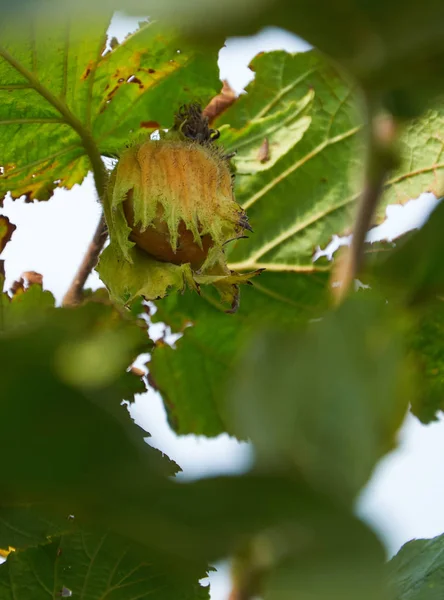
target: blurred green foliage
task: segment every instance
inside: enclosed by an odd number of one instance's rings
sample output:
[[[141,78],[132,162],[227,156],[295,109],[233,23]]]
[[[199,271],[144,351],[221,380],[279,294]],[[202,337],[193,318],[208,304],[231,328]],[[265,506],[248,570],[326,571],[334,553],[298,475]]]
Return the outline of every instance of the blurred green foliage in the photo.
[[[212,292],[173,294],[158,303],[154,318],[182,335],[174,346],[149,340],[141,299],[125,309],[113,307],[105,290],[87,295],[79,306],[60,309],[33,274],[0,294],[0,432],[1,448],[0,547],[8,557],[0,569],[0,600],[78,597],[91,599],[163,598],[206,599],[209,590],[198,582],[218,559],[234,555],[233,598],[279,600],[298,596],[314,599],[437,598],[441,593],[441,539],[409,543],[386,567],[384,549],[372,531],[353,515],[354,502],[381,457],[396,446],[397,433],[409,403],[422,422],[430,422],[443,407],[442,297],[442,204],[423,229],[398,241],[395,248],[375,248],[364,277],[373,289],[361,291],[338,308],[331,307],[330,264],[312,259],[318,246],[326,246],[334,234],[348,234],[361,188],[366,149],[364,103],[393,114],[400,132],[397,143],[398,165],[388,176],[374,222],[382,222],[388,203],[404,202],[424,191],[443,192],[442,87],[444,8],[437,0],[398,2],[268,0],[235,2],[131,0],[124,5],[129,12],[154,16],[120,45],[105,34],[117,2],[0,1],[0,197],[48,200],[58,186],[69,189],[93,169],[99,196],[106,190],[108,177],[100,156],[114,157],[139,134],[169,126],[179,105],[195,100],[204,105],[219,91],[217,52],[227,35],[251,33],[266,25],[284,26],[314,44],[319,50],[293,55],[281,51],[261,54],[252,61],[255,79],[240,98],[214,120],[226,152],[237,150],[235,196],[247,210],[255,233],[233,245],[229,255],[230,266],[240,271],[267,269],[243,294],[239,313],[228,316]],[[248,474],[183,483],[174,480],[179,467],[148,444],[122,404],[146,389],[141,377],[129,368],[140,353],[151,352],[149,380],[162,394],[172,427],[178,432],[212,436],[225,432],[253,442],[256,461]],[[0,215],[0,252],[13,236],[15,226]]]

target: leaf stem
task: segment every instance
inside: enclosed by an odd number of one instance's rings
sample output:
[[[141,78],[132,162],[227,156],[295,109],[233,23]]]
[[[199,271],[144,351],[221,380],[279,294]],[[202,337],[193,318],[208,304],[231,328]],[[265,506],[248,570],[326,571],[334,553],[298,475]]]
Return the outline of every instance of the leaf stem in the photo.
[[[74,306],[81,303],[83,296],[83,289],[88,277],[97,263],[98,258],[101,251],[107,238],[107,228],[103,212],[92,239],[85,254],[81,264],[73,280],[62,301],[62,306]]]
[[[364,186],[359,205],[354,227],[350,250],[346,254],[343,261],[334,275],[341,283],[340,287],[336,288],[336,299],[338,303],[344,299],[348,292],[362,265],[363,260],[365,239],[370,228],[380,198],[383,192],[385,183],[390,172],[396,164],[395,144],[397,131],[396,124],[390,115],[381,115],[376,113],[371,103],[369,101],[368,153]]]

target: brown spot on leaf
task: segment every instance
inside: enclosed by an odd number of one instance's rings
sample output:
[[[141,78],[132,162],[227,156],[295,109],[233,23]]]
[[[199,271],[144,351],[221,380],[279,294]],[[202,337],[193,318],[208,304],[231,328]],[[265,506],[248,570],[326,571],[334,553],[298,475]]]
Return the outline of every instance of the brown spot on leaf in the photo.
[[[8,217],[4,216],[0,216],[0,253],[1,253],[11,238],[12,235],[16,228],[16,226],[9,221]]]
[[[118,90],[120,86],[119,85],[115,85],[107,95],[107,100],[111,100],[111,99],[117,91]]]
[[[94,62],[90,61],[87,66],[84,72],[81,76],[81,80],[86,80],[92,71],[93,63]]]
[[[235,92],[230,86],[226,80],[224,80],[222,89],[220,93],[212,99],[203,111],[204,116],[208,117],[210,124],[226,110],[230,106],[236,101],[237,97]]]
[[[252,72],[255,72],[255,68],[253,62],[249,64],[248,67]],[[256,60],[256,59],[266,53],[263,51],[261,52],[260,52],[255,56],[254,60]]]
[[[154,129],[158,129],[160,128],[160,124],[155,121],[144,121],[140,122],[140,128]]]
[[[257,158],[259,162],[264,163],[268,161],[270,159],[269,146],[268,138],[264,138],[264,139],[259,149]]]
[[[25,289],[25,283],[23,278],[20,278],[12,283],[10,290],[10,292],[11,296],[15,296],[24,293]]]
[[[153,74],[157,71],[156,70],[151,68],[149,68],[148,71],[148,73]]]

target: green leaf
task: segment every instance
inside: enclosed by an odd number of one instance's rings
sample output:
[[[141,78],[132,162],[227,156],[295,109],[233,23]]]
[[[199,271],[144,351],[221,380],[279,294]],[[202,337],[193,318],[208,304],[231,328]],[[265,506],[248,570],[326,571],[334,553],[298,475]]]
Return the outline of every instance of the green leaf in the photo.
[[[444,534],[431,539],[419,539],[411,541],[405,544],[394,558],[388,563],[388,574],[396,600],[434,600],[442,597],[444,590],[444,565],[443,560]]]
[[[185,600],[204,600],[209,598],[208,589],[199,585],[198,579],[206,576],[205,569],[182,571],[173,565],[162,562],[156,554],[148,551],[142,546],[135,544],[124,538],[108,533],[96,533],[74,530],[44,545],[11,553],[6,563],[0,566],[0,597],[5,600],[47,600],[48,596],[55,600],[61,597],[80,597],[95,600],[110,598],[114,600],[141,599],[153,598],[163,600],[181,598]]]
[[[37,319],[55,306],[55,301],[53,296],[49,291],[45,291],[40,284],[32,284],[26,288],[20,286],[10,297],[6,292],[0,293],[0,332],[15,328],[20,325],[24,325],[30,320],[32,321]],[[0,276],[0,285],[4,279]]]
[[[156,23],[143,23],[140,29],[111,50],[105,52],[108,12],[87,20],[71,20],[68,15],[48,30],[48,21],[43,15],[22,19],[19,26],[6,19],[0,27],[0,140],[4,172],[0,177],[0,199],[9,191],[15,199],[23,194],[29,199],[48,199],[57,186],[68,188],[81,182],[90,168],[89,159],[95,161],[95,170],[100,169],[100,154],[116,154],[123,148],[132,133],[168,125],[180,104],[198,99],[204,103],[219,90],[216,50],[199,51],[172,32],[166,32]]]
[[[16,328],[0,335],[0,361],[2,368],[0,415],[0,437],[8,455],[0,475],[3,505],[10,506],[37,501],[66,507],[77,498],[93,502],[143,476],[175,472],[175,467],[144,443],[141,431],[131,421],[121,402],[142,388],[136,377],[125,370],[138,354],[149,349],[145,332],[137,325],[122,319],[113,307],[92,303],[77,309],[55,309],[25,327]]]
[[[378,287],[383,290],[390,302],[400,310],[408,310],[411,318],[411,328],[407,339],[413,363],[420,379],[417,396],[412,402],[412,412],[425,424],[437,419],[437,412],[444,409],[444,377],[443,350],[444,314],[441,296],[444,291],[444,277],[440,258],[444,249],[442,238],[442,231],[444,224],[444,204],[440,203],[422,228],[401,237],[389,252],[376,253],[367,271],[372,287]]]
[[[254,336],[239,365],[232,386],[231,413],[241,437],[250,437],[255,445],[258,463],[273,469],[281,469],[286,465],[297,468],[314,486],[346,502],[351,502],[368,480],[378,460],[394,446],[397,432],[408,408],[410,384],[409,371],[404,361],[403,342],[404,327],[390,313],[385,303],[369,297],[369,292],[361,292],[358,297],[344,304],[338,311],[328,314],[319,322],[310,324],[304,333],[298,335],[273,331],[260,333]]]
[[[16,226],[12,223],[10,221],[7,216],[0,215],[0,253],[3,251],[6,245],[11,238],[12,235],[16,228]]]
[[[319,317],[325,305],[327,274],[291,274],[283,278],[282,274],[265,272],[252,285],[242,289],[240,310],[234,315],[226,314],[215,298],[208,295],[198,297],[189,291],[182,296],[172,295],[156,303],[158,310],[154,318],[168,324],[177,332],[183,332],[183,337],[171,347],[161,342],[156,345],[149,367],[150,380],[161,393],[166,407],[170,425],[180,434],[192,433],[210,436],[215,436],[226,431],[233,435],[233,429],[227,416],[226,403],[226,394],[232,370],[236,363],[239,353],[253,332],[265,322],[279,324],[292,328],[309,319]]]
[[[234,162],[241,167],[236,179],[236,197],[247,211],[254,233],[247,242],[240,241],[229,254],[232,269],[252,269],[262,267],[279,272],[317,270],[312,261],[314,248],[327,245],[333,235],[348,232],[361,184],[360,176],[363,167],[364,149],[359,131],[361,124],[357,94],[341,74],[316,52],[294,54],[278,51],[258,55],[251,64],[256,77],[241,97],[226,111],[215,125],[230,124],[229,128],[223,127],[221,138],[228,151],[239,147]],[[387,183],[384,196],[378,208],[375,222],[383,222],[387,205],[405,202],[425,191],[432,191],[438,195],[444,190],[443,164],[440,160],[442,145],[438,137],[444,122],[444,109],[437,104],[433,109],[407,126],[399,141],[400,164]],[[257,151],[255,166],[244,172],[246,161],[252,164],[251,144],[256,144],[255,151],[266,138],[268,140],[270,161],[261,164]],[[299,141],[293,143],[295,137],[288,123],[289,117],[301,120],[301,111],[312,120]],[[269,134],[269,119],[276,124],[281,122],[280,130]],[[275,134],[288,145],[272,141]]]
[[[368,2],[340,0],[334,3],[323,0],[314,4],[308,0],[268,0],[237,2],[233,0],[209,4],[203,0],[192,0],[185,6],[177,0],[169,0],[161,3],[147,0],[129,0],[124,7],[135,14],[147,14],[156,18],[161,17],[180,26],[190,37],[211,42],[217,34],[222,37],[253,34],[264,27],[272,25],[292,31],[343,65],[362,86],[366,92],[375,97],[397,116],[406,117],[419,114],[437,94],[442,93],[444,47],[442,43],[444,11],[440,0],[428,0],[420,5],[412,0],[396,0]],[[46,10],[45,19],[54,22],[62,15],[57,3],[40,3],[38,10]],[[91,14],[92,8],[86,0],[81,0],[71,4],[74,8],[73,19],[80,19],[87,9]],[[122,8],[115,0],[96,3],[95,10]],[[3,12],[16,14],[17,8],[30,10],[22,0],[12,7],[6,2]]]
[[[420,421],[426,424],[438,419],[437,412],[444,410],[444,363],[443,359],[444,319],[444,308],[441,301],[437,301],[418,314],[414,320],[411,332],[408,338],[409,347],[419,378],[418,392],[412,403],[411,409],[414,415],[418,417]]]
[[[152,497],[149,507],[132,504],[134,510],[128,511],[122,507],[120,516],[114,513],[113,526],[120,528],[131,528],[133,535],[164,548],[178,557],[202,557],[212,560],[240,551],[248,545],[258,550],[266,571],[272,572],[287,560],[300,561],[301,569],[295,573],[294,588],[307,594],[320,587],[314,578],[309,579],[303,574],[304,568],[319,575],[327,574],[323,581],[326,585],[316,598],[350,597],[349,593],[353,588],[354,597],[365,598],[377,597],[376,590],[381,593],[384,552],[374,534],[351,514],[324,496],[313,491],[304,480],[294,473],[289,477],[256,473],[240,477],[223,477],[186,484],[170,483]],[[336,566],[341,565],[341,571],[335,576],[330,566],[333,560]],[[98,518],[103,519],[105,515],[98,513]]]
[[[41,509],[40,510],[34,506],[2,506],[0,510],[0,548],[5,549],[9,547],[16,549],[23,549],[41,544],[48,543],[50,537],[69,531],[72,527],[67,517],[60,517],[54,514],[46,513]]]
[[[398,240],[394,249],[389,254],[385,253],[373,263],[369,271],[371,276],[375,277],[387,287],[392,295],[408,306],[417,306],[434,300],[444,289],[444,276],[440,259],[444,246],[442,238],[442,229],[444,225],[444,203],[440,203],[435,209],[427,221],[421,229],[408,233]]]
[[[227,151],[238,149],[234,162],[239,171],[236,177],[236,198],[247,211],[250,223],[254,231],[247,242],[240,240],[229,252],[231,267],[237,270],[263,268],[276,272],[315,272],[323,268],[311,262],[315,246],[327,244],[332,234],[342,231],[350,223],[350,209],[356,199],[359,183],[353,173],[362,165],[362,148],[358,135],[361,125],[354,97],[349,85],[327,61],[316,52],[294,54],[278,51],[258,55],[250,65],[255,73],[255,80],[246,88],[247,94],[239,98],[214,125],[230,124],[230,128],[222,128],[221,143],[227,146]],[[259,149],[264,140],[268,141],[270,161],[261,164]],[[301,135],[295,135],[294,125],[299,127]]]
[[[205,294],[210,306],[202,300],[175,296],[158,302],[158,318],[185,334],[173,348],[160,344],[154,351],[150,371],[156,386],[162,393],[172,426],[180,433],[195,433],[213,436],[225,431],[233,433],[226,416],[226,393],[229,374],[239,352],[251,332],[264,323],[295,327],[300,323],[320,316],[326,305],[328,273],[324,262],[311,262],[316,246],[326,246],[334,234],[348,233],[361,182],[355,177],[362,170],[362,146],[359,133],[360,122],[353,93],[348,83],[316,52],[291,55],[282,51],[260,54],[252,63],[256,78],[240,98],[213,125],[220,127],[222,143],[227,151],[239,148],[234,161],[239,170],[236,179],[236,197],[247,210],[254,234],[227,247],[230,267],[241,272],[265,267],[266,271],[254,284],[253,289],[242,289],[240,311],[235,317],[217,313],[218,303]],[[392,174],[376,217],[376,222],[384,221],[386,205],[395,202],[404,202],[424,191],[442,189],[444,171],[439,159],[440,143],[437,137],[443,125],[444,113],[438,108],[408,126],[400,141],[401,162],[398,170]],[[306,126],[307,118],[312,120],[300,139],[291,131],[292,126]],[[269,161],[260,163],[260,148],[268,140]]]

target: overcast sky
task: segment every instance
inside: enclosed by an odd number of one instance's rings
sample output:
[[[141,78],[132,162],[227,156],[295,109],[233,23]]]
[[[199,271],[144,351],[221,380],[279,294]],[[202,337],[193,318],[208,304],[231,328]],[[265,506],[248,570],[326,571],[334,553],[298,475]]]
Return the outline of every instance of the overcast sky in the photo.
[[[359,504],[359,512],[380,532],[390,552],[395,552],[404,543],[412,538],[429,537],[444,533],[444,427],[442,422],[423,427],[414,417],[409,417],[402,431],[399,448],[380,463]],[[6,200],[3,212],[18,226],[2,257],[6,259],[7,284],[19,277],[23,271],[34,270],[43,274],[45,287],[53,292],[59,302],[66,290],[96,226],[100,213],[100,207],[96,199],[91,177],[68,193],[58,189],[51,201],[25,205],[22,201]],[[132,410],[132,414],[136,421],[152,433],[151,443],[164,451],[183,467],[185,477],[200,477],[211,473],[239,471],[247,468],[252,458],[249,447],[223,436],[215,440],[197,439],[192,436],[177,438],[168,428],[161,402],[155,393],[151,392],[139,398]],[[254,75],[246,66],[257,52],[271,49],[303,50],[308,47],[291,34],[273,28],[253,37],[231,39],[220,53],[221,78],[226,78],[239,93]],[[389,219],[372,235],[372,239],[394,237],[401,231],[420,225],[437,202],[430,194],[403,206],[389,207],[388,213]],[[229,586],[225,570],[212,577],[212,599],[219,600],[227,598]],[[114,21],[112,34],[120,38],[133,27],[137,20],[120,17]],[[94,273],[87,282],[90,287],[97,287],[100,282]]]

